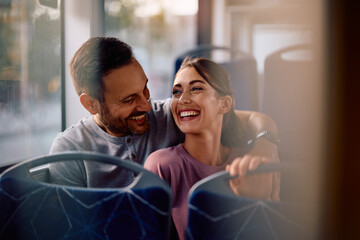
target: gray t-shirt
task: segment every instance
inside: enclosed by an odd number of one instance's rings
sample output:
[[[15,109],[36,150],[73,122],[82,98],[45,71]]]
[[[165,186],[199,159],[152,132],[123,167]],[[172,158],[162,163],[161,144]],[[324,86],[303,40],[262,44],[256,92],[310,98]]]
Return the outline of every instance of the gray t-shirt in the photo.
[[[95,122],[92,116],[85,117],[76,124],[68,128],[63,132],[58,134],[53,143],[50,150],[50,154],[70,151],[93,152],[102,153],[128,160],[136,162],[143,165],[147,157],[156,150],[167,147],[176,145],[184,140],[184,135],[176,126],[171,113],[170,106],[170,99],[160,101],[154,101],[150,100],[151,107],[151,111],[147,113],[149,121],[149,128],[143,135],[130,135],[122,137],[115,137],[108,134],[101,129]],[[63,162],[50,164],[50,176],[53,183],[75,186],[94,187],[116,187],[128,185],[135,178],[134,174],[118,167],[113,166],[96,162],[78,161],[72,162]]]

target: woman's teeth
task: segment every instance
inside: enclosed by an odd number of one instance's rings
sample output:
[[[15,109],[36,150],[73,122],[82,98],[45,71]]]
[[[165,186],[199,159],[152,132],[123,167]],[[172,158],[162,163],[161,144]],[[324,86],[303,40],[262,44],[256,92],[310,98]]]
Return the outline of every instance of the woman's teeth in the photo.
[[[180,117],[185,118],[183,117],[195,116],[199,115],[199,112],[193,111],[183,111],[185,112],[180,112]]]

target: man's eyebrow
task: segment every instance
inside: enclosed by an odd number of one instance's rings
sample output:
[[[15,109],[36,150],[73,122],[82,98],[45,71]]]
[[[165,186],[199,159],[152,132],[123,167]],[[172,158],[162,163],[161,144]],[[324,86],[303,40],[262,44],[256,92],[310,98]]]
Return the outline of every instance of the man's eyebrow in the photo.
[[[192,85],[196,83],[200,83],[205,84],[204,80],[192,80],[192,82],[191,80],[189,84]],[[177,87],[181,87],[181,84],[176,84],[173,86]]]

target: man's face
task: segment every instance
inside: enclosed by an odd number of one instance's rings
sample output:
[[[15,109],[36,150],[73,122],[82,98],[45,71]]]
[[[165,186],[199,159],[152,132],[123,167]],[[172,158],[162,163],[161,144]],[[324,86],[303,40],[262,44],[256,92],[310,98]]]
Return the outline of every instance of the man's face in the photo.
[[[141,134],[145,133],[149,126],[146,112],[150,111],[151,107],[148,101],[150,94],[147,85],[147,78],[142,68],[138,62],[135,60],[131,63],[123,67],[113,70],[103,78],[104,86],[104,102],[100,104],[100,110],[95,117],[95,120],[99,126],[103,128],[109,134],[118,137],[133,134]]]

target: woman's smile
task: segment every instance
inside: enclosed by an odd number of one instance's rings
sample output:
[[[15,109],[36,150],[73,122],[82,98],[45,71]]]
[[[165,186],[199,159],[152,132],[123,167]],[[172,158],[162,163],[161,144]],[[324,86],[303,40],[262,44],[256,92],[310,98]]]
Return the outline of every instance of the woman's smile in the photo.
[[[180,121],[184,121],[191,120],[196,118],[200,115],[200,111],[196,110],[180,110],[178,115],[180,116]]]

